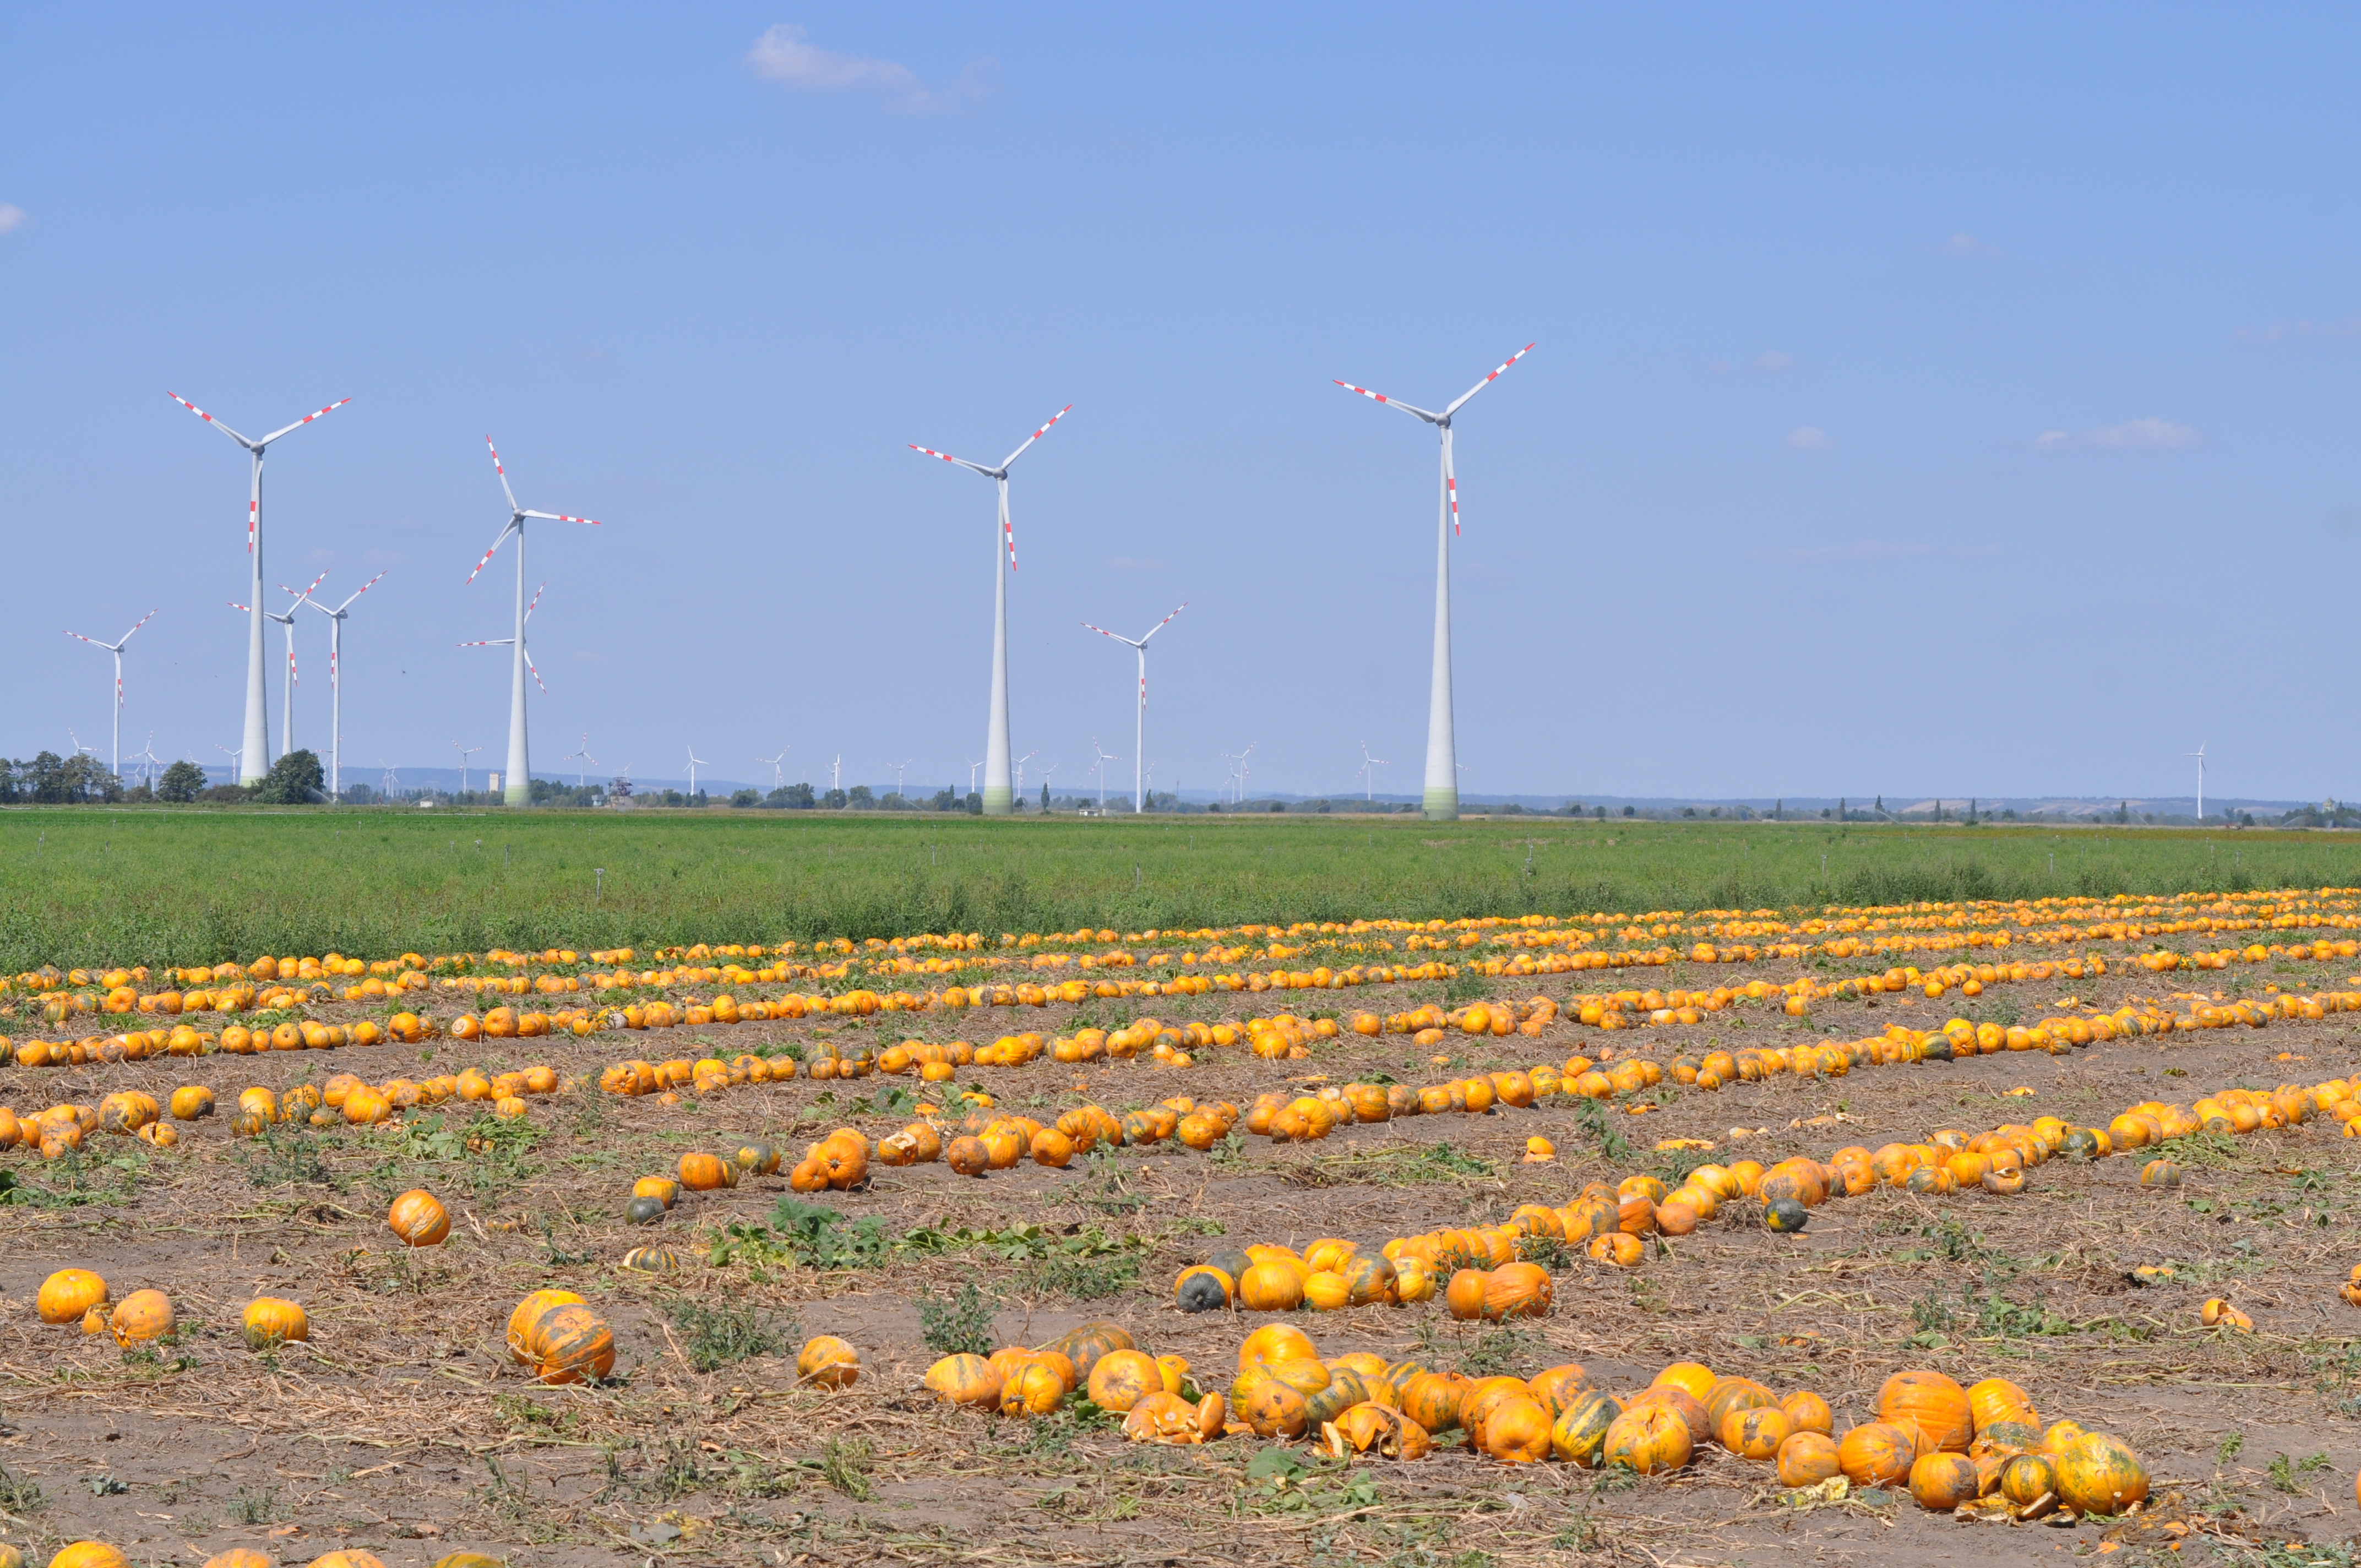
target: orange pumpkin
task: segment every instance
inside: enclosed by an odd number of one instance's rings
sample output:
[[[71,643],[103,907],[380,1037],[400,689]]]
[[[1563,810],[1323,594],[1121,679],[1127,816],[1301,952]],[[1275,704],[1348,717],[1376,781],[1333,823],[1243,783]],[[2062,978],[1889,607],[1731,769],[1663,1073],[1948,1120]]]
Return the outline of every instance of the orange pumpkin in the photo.
[[[1916,1459],[1909,1475],[1910,1491],[1919,1506],[1931,1511],[1949,1512],[1982,1495],[1977,1464],[1964,1455],[1938,1451]]]
[[[1789,1487],[1813,1486],[1840,1473],[1838,1444],[1827,1434],[1810,1431],[1798,1431],[1783,1442],[1775,1460],[1779,1483]]]
[[[1910,1370],[1890,1376],[1880,1389],[1877,1406],[1879,1420],[1921,1435],[1927,1449],[1964,1453],[1977,1433],[1966,1391],[1952,1379],[1936,1371]]]
[[[1110,1412],[1126,1413],[1148,1393],[1164,1390],[1162,1375],[1154,1358],[1138,1350],[1118,1350],[1100,1357],[1088,1376],[1088,1395],[1093,1402]]]
[[[1512,1317],[1537,1317],[1546,1315],[1554,1291],[1549,1271],[1533,1263],[1509,1262],[1483,1276],[1482,1314],[1487,1320],[1499,1321]]]
[[[1981,1432],[1998,1421],[2016,1421],[2030,1425],[2038,1425],[2028,1397],[2023,1388],[2012,1381],[2003,1377],[1988,1377],[1970,1386],[1967,1391],[1971,1417],[1976,1431]]]
[[[1636,1403],[1610,1423],[1600,1451],[1603,1464],[1626,1468],[1642,1475],[1678,1470],[1688,1463],[1693,1452],[1691,1428],[1675,1411],[1664,1405]]]
[[[241,1326],[244,1337],[251,1349],[267,1350],[291,1340],[308,1341],[308,1316],[299,1303],[280,1299],[264,1297],[254,1299],[242,1313]]]
[[[1258,1377],[1238,1405],[1238,1414],[1253,1431],[1264,1437],[1298,1437],[1305,1431],[1309,1417],[1303,1394],[1274,1376]]]
[[[1237,1299],[1247,1310],[1258,1311],[1290,1310],[1302,1304],[1305,1293],[1304,1276],[1296,1266],[1277,1262],[1259,1262],[1248,1268],[1239,1282]]]
[[[531,1364],[537,1356],[533,1339],[533,1328],[544,1313],[557,1305],[583,1303],[585,1299],[578,1294],[556,1288],[544,1288],[529,1293],[511,1312],[506,1327],[506,1346],[512,1359],[524,1364]]]
[[[1530,1395],[1555,1418],[1590,1387],[1590,1379],[1586,1370],[1578,1364],[1569,1363],[1543,1371],[1528,1381]]]
[[[1885,1421],[1862,1423],[1850,1429],[1837,1444],[1838,1465],[1855,1486],[1886,1486],[1901,1481],[1909,1475],[1917,1454],[1912,1432]]]
[[[1414,1420],[1378,1404],[1367,1402],[1352,1407],[1338,1417],[1332,1427],[1337,1436],[1332,1453],[1342,1458],[1341,1448],[1363,1453],[1374,1450],[1384,1457],[1412,1461],[1423,1457],[1432,1447],[1430,1436]]]
[[[1488,1410],[1481,1426],[1483,1451],[1490,1457],[1510,1463],[1531,1463],[1546,1459],[1552,1453],[1552,1421],[1549,1413],[1529,1397],[1512,1396]]]
[[[2070,1442],[2053,1463],[2062,1499],[2081,1514],[2112,1516],[2147,1497],[2150,1481],[2147,1469],[2134,1452],[2118,1439],[2101,1433],[2087,1433]]]
[[[60,1324],[77,1321],[107,1299],[108,1288],[103,1277],[89,1269],[70,1268],[55,1272],[45,1280],[38,1293],[37,1307],[39,1319],[46,1323]]]
[[[1430,1433],[1450,1430],[1459,1424],[1458,1409],[1465,1385],[1451,1375],[1423,1371],[1415,1373],[1399,1387],[1400,1409]]]
[[[541,1382],[555,1384],[602,1379],[611,1373],[617,1352],[609,1326],[587,1304],[568,1303],[549,1308],[534,1323],[529,1338],[536,1352],[535,1374]]]
[[[1057,1409],[1070,1391],[1058,1371],[1043,1361],[1027,1359],[1012,1367],[1003,1377],[999,1409],[1004,1416],[1016,1417],[1048,1415]]]
[[[1318,1360],[1317,1349],[1309,1336],[1290,1325],[1275,1324],[1256,1330],[1241,1344],[1237,1358],[1240,1371],[1285,1361]]]
[[[832,1389],[851,1387],[857,1379],[860,1372],[860,1356],[856,1348],[840,1338],[822,1334],[807,1341],[799,1352],[797,1362],[798,1377],[803,1382]]]
[[[2019,1454],[2007,1459],[2000,1473],[1999,1490],[2009,1502],[2023,1509],[2046,1501],[2054,1503],[2058,1491],[2057,1474],[2049,1459],[2041,1455]]]
[[[451,1219],[444,1205],[425,1190],[412,1190],[396,1197],[389,1212],[389,1225],[408,1246],[420,1247],[438,1245],[449,1235]]]
[[[1651,1387],[1677,1387],[1699,1401],[1708,1401],[1720,1380],[1705,1364],[1689,1361],[1669,1363],[1652,1381]]]
[[[1795,1430],[1788,1417],[1775,1407],[1755,1407],[1730,1410],[1719,1430],[1718,1439],[1725,1449],[1741,1458],[1757,1461],[1772,1461]]]
[[[1779,1408],[1787,1414],[1796,1431],[1833,1435],[1834,1415],[1827,1401],[1816,1393],[1806,1390],[1795,1392],[1780,1401]]]
[[[988,1409],[998,1407],[1003,1392],[1003,1376],[983,1357],[967,1353],[944,1357],[931,1366],[924,1378],[925,1386],[944,1403]]]
[[[134,1291],[114,1309],[108,1324],[119,1345],[126,1348],[161,1337],[173,1330],[177,1320],[170,1298],[160,1290],[149,1288]]]
[[[1623,1411],[1614,1399],[1604,1392],[1590,1391],[1577,1394],[1561,1412],[1551,1429],[1553,1449],[1560,1458],[1587,1468],[1598,1466],[1609,1430]]]
[[[1445,1301],[1451,1316],[1456,1321],[1472,1321],[1483,1316],[1488,1285],[1487,1271],[1464,1267],[1454,1274],[1445,1290]]]

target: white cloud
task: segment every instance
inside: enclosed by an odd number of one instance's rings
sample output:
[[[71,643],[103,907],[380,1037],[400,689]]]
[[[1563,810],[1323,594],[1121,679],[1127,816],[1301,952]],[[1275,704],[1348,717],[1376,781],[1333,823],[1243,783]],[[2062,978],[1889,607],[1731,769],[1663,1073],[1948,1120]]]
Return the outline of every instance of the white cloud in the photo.
[[[1998,258],[2001,253],[1997,248],[1981,242],[1971,235],[1963,232],[1956,234],[1936,248],[1942,254],[1956,257],[1979,258]]]
[[[1819,427],[1805,426],[1791,432],[1784,439],[1785,445],[1799,450],[1817,451],[1828,449],[1835,444],[1832,438]]]
[[[2058,429],[2041,433],[2031,444],[2036,450],[2058,450],[2074,445],[2114,448],[2185,448],[2198,444],[2201,438],[2193,428],[2152,416],[2072,434]]]
[[[969,107],[981,99],[989,86],[994,63],[988,60],[972,62],[954,84],[939,90],[927,86],[911,69],[895,60],[841,53],[809,43],[803,27],[777,23],[763,32],[745,59],[757,76],[791,87],[818,91],[871,90],[880,93],[891,106],[911,113],[943,112]]]
[[[1793,368],[1795,362],[1791,356],[1777,351],[1766,351],[1756,358],[1753,363],[1755,368],[1765,373],[1778,373]]]
[[[23,225],[28,216],[24,210],[11,203],[0,203],[0,235],[8,234]]]

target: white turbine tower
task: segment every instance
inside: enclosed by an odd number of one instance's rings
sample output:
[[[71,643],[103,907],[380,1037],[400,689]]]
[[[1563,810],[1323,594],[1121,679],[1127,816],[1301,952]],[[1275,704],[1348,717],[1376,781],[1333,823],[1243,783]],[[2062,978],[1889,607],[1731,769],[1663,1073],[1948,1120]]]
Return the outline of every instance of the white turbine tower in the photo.
[[[577,771],[577,788],[587,788],[587,766],[598,765],[598,760],[588,751],[588,734],[584,731],[581,736],[581,749],[576,753],[569,754],[563,760],[575,760],[582,764]]]
[[[1121,760],[1119,756],[1104,752],[1097,736],[1093,736],[1094,756],[1093,772],[1098,776],[1099,791],[1099,811],[1104,814],[1106,781],[1104,764],[1109,762]]]
[[[1024,757],[1016,759],[1013,764],[1014,779],[1012,800],[1021,795],[1023,790],[1025,763],[1038,754],[1037,750],[1027,753]]]
[[[2203,821],[2204,761],[2205,743],[2202,742],[2200,748],[2196,751],[2183,755],[2193,756],[2198,762],[2197,809],[2196,816],[2200,823]]]
[[[152,751],[153,730],[148,733],[146,745],[141,752],[133,754],[132,761],[145,762],[144,782],[152,794],[157,779],[157,769],[164,761],[157,756]]]
[[[283,674],[282,721],[282,754],[294,749],[292,738],[292,699],[300,681],[293,638],[294,612],[305,596],[296,594],[296,602],[285,612],[261,611],[261,619],[280,624],[285,631],[285,666]],[[242,612],[250,612],[250,606],[229,600],[229,607]],[[312,587],[316,587],[328,573],[324,572]],[[283,586],[281,590],[292,594],[297,592]]]
[[[1365,740],[1361,744],[1363,754],[1363,764],[1358,771],[1365,780],[1365,804],[1373,803],[1373,771],[1376,766],[1389,765],[1389,760],[1374,758],[1368,751]]]
[[[693,745],[686,746],[689,769],[688,786],[689,804],[694,805],[697,793],[697,768],[700,765],[710,765],[704,760],[695,756]]]
[[[263,575],[261,540],[260,504],[265,453],[270,443],[352,400],[343,399],[255,441],[244,436],[169,389],[167,395],[205,422],[214,424],[251,455],[248,541],[252,607],[240,606],[250,613],[249,654],[242,745],[237,753],[244,785],[259,784],[269,766],[263,620],[276,619],[261,609]],[[258,760],[250,765],[242,760],[249,755]]]
[[[216,749],[231,758],[232,781],[236,782],[241,778],[242,762],[242,749],[235,749],[216,744]]]
[[[465,795],[467,792],[467,774],[468,769],[467,759],[484,748],[480,745],[471,748],[464,748],[455,740],[452,743],[460,753],[462,776],[460,795]]]
[[[132,635],[159,612],[160,608],[152,609],[114,643],[108,643],[69,630],[64,634],[110,652],[114,658],[113,749],[110,770],[120,776],[120,716],[125,701],[122,674],[123,652]]]
[[[1453,453],[1453,417],[1472,397],[1532,349],[1530,343],[1438,414],[1338,379],[1334,384],[1411,414],[1439,428],[1441,466],[1434,630],[1428,748],[1424,789],[1424,814],[1431,820],[1455,820],[1458,814],[1450,629],[1449,549],[1459,525]]]
[[[518,628],[519,635],[511,639],[486,640],[457,644],[462,647],[514,645],[535,683],[547,696],[548,690],[532,660],[522,634],[547,586],[545,581],[536,588],[532,600],[526,605]],[[512,739],[510,752],[511,762],[521,754],[520,743],[513,738],[522,732],[515,727],[522,722],[522,710],[520,698],[512,707]],[[504,804],[517,805],[515,785],[511,781],[503,786]],[[530,800],[528,781],[526,791],[526,802]]]
[[[982,766],[981,762],[975,760],[968,760],[968,764],[971,768],[971,789],[969,793],[972,796],[976,791],[976,779],[977,770]]]
[[[773,767],[774,775],[774,790],[782,788],[784,784],[783,771],[781,766],[784,757],[792,747],[784,747],[782,752],[774,757],[766,759],[760,758],[756,759]]]
[[[906,768],[914,759],[906,759],[892,765],[896,773],[896,786],[895,793],[897,796],[904,795],[904,781]]]
[[[525,647],[525,621],[529,612],[524,593],[525,572],[524,529],[528,518],[598,526],[598,521],[519,507],[489,434],[486,442],[511,511],[508,521],[467,581],[471,584],[512,533],[516,539],[515,630],[512,639],[504,641],[513,643],[511,727],[504,799],[509,806],[526,806],[530,801],[525,680],[530,663]],[[533,677],[539,684],[537,669]]]
[[[310,598],[308,589],[299,601],[310,604],[331,620],[330,664],[332,704],[332,736],[329,774],[331,800],[341,798],[341,696],[340,669],[341,629],[348,615],[351,605],[387,574],[381,572],[333,609]]]
[[[1148,641],[1189,606],[1185,601],[1137,640],[1127,639],[1088,622],[1082,623],[1086,628],[1134,649],[1137,658],[1137,710],[1136,714],[1135,769],[1135,815],[1140,814],[1144,806],[1145,775],[1140,760],[1144,757],[1144,716],[1147,700],[1145,651]]]
[[[1006,573],[1016,569],[1008,501],[1009,466],[1071,409],[1069,403],[996,466],[989,466],[911,444],[912,449],[973,471],[995,481],[998,503],[998,537],[994,543],[995,607],[994,640],[985,770],[989,775],[983,786],[983,811],[986,816],[1005,816],[1013,811],[1016,790],[1012,786],[1007,685],[1007,638]],[[1005,550],[1006,570],[1003,570],[1001,551]]]

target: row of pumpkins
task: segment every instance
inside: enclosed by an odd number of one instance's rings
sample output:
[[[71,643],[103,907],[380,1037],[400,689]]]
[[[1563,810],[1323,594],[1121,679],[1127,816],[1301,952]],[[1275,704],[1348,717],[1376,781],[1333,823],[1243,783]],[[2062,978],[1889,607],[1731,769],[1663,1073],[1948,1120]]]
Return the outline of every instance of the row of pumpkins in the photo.
[[[129,1558],[110,1543],[86,1540],[71,1542],[51,1556],[46,1568],[130,1568]],[[387,1568],[382,1560],[364,1548],[350,1547],[333,1550],[312,1560],[304,1568]],[[278,1561],[254,1548],[234,1547],[206,1559],[201,1568],[280,1568]],[[445,1554],[434,1563],[433,1568],[505,1568],[505,1560],[463,1550]],[[23,1557],[14,1547],[0,1547],[0,1568],[23,1568]]]
[[[1142,1352],[1121,1327],[1102,1322],[1080,1326],[1047,1347],[947,1356],[928,1370],[925,1384],[941,1401],[1020,1418],[1050,1414],[1080,1391],[1100,1409],[1124,1417],[1124,1432],[1136,1441],[1194,1444],[1237,1432],[1283,1440],[1313,1437],[1338,1457],[1356,1452],[1417,1460],[1450,1431],[1471,1452],[1510,1464],[1554,1460],[1653,1475],[1682,1469],[1709,1442],[1742,1459],[1773,1464],[1782,1486],[1813,1486],[1840,1474],[1857,1486],[1906,1486],[1925,1508],[1949,1511],[1996,1495],[2021,1518],[2065,1508],[2081,1514],[2114,1515],[2147,1497],[2148,1473],[2126,1443],[2065,1420],[2044,1427],[2023,1388],[1996,1377],[1965,1387],[1937,1371],[1897,1373],[1879,1389],[1875,1418],[1838,1433],[1830,1405],[1809,1390],[1781,1396],[1751,1378],[1718,1376],[1699,1362],[1675,1362],[1629,1398],[1600,1390],[1578,1364],[1558,1365],[1529,1378],[1466,1376],[1359,1352],[1323,1360],[1310,1337],[1285,1324],[1255,1330],[1239,1347],[1237,1376],[1225,1392],[1200,1390],[1184,1358]],[[807,1377],[830,1364],[807,1346],[799,1368]],[[841,1341],[813,1342],[836,1359]]]
[[[1761,1205],[1768,1229],[1803,1229],[1810,1211],[1834,1195],[1856,1196],[1880,1184],[1936,1197],[1968,1189],[2004,1196],[2022,1190],[2027,1169],[2062,1153],[2093,1159],[2198,1131],[2235,1135],[2328,1115],[2343,1123],[2347,1135],[2361,1135],[2361,1094],[2347,1080],[2333,1079],[2307,1088],[2290,1084],[2271,1091],[2229,1089],[2181,1106],[2149,1100],[2114,1118],[2106,1128],[2079,1127],[2049,1115],[1974,1135],[1941,1128],[1923,1143],[1847,1146],[1823,1161],[1798,1156],[1767,1167],[1752,1160],[1696,1166],[1675,1190],[1651,1175],[1630,1175],[1614,1187],[1593,1181],[1564,1207],[1523,1204],[1502,1224],[1394,1238],[1367,1258],[1346,1238],[1323,1238],[1299,1254],[1288,1246],[1260,1244],[1222,1254],[1183,1270],[1174,1283],[1181,1310],[1320,1310],[1432,1299],[1439,1274],[1449,1276],[1444,1296],[1455,1317],[1545,1311],[1549,1297],[1546,1273],[1515,1261],[1539,1239],[1584,1244],[1592,1259],[1626,1267],[1642,1262],[1648,1235],[1685,1235],[1741,1197]],[[2178,1186],[2178,1168],[2159,1159],[2143,1167],[2142,1186]],[[2361,1273],[2356,1273],[2346,1298],[2361,1306]]]

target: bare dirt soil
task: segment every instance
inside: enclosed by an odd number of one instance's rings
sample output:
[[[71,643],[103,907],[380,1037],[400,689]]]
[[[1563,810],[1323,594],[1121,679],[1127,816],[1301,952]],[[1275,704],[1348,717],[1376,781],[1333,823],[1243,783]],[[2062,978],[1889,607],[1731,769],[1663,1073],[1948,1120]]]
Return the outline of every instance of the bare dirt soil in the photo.
[[[1178,1312],[1172,1276],[1213,1248],[1342,1235],[1362,1245],[1567,1199],[1586,1181],[1664,1167],[1658,1139],[1695,1136],[1759,1160],[2053,1115],[2097,1125],[2133,1103],[2361,1072],[2356,1014],[1769,1082],[1648,1092],[1653,1114],[1585,1102],[1352,1126],[1311,1145],[1132,1148],[963,1180],[939,1164],[875,1169],[867,1188],[814,1200],[900,1245],[844,1268],[808,1267],[774,1221],[784,1176],[686,1198],[659,1226],[621,1223],[631,1180],[753,1134],[791,1146],[848,1124],[876,1138],[968,1087],[1043,1119],[1087,1099],[1117,1112],[1174,1094],[1236,1102],[1318,1076],[1422,1082],[1616,1048],[1649,1056],[1935,1026],[1958,1008],[1890,997],[1821,1005],[1802,1024],[1765,1003],[1617,1036],[1559,1022],[1540,1039],[1451,1036],[1446,1068],[1402,1036],[1331,1040],[1297,1063],[1208,1049],[1185,1070],[1137,1062],[962,1069],[955,1086],[885,1078],[746,1086],[669,1105],[583,1090],[538,1099],[521,1123],[448,1105],[389,1127],[233,1138],[227,1114],[243,1087],[546,1063],[585,1076],[625,1056],[721,1054],[823,1035],[814,1021],[0,1071],[0,1101],[18,1109],[203,1082],[225,1107],[169,1151],[101,1134],[75,1158],[0,1156],[16,1184],[0,1213],[0,1533],[36,1560],[78,1536],[115,1541],[136,1562],[192,1562],[241,1542],[292,1563],[351,1544],[403,1568],[467,1547],[530,1565],[634,1563],[1369,1563],[1476,1568],[1495,1563],[2042,1562],[2121,1550],[2117,1561],[2259,1560],[2286,1541],[2350,1541],[2361,1443],[2361,1313],[2336,1294],[2360,1254],[2361,1145],[2331,1122],[2178,1144],[2189,1181],[2170,1194],[2140,1190],[2136,1159],[2045,1163],[2017,1197],[1875,1192],[1826,1203],[1801,1234],[1775,1235],[1732,1210],[1627,1271],[1567,1260],[1548,1317],[1514,1328],[1454,1324],[1439,1303],[1294,1316],[1327,1355],[1356,1349],[1524,1376],[1571,1359],[1625,1393],[1678,1357],[1827,1397],[1843,1425],[1869,1417],[1879,1382],[1905,1365],[2020,1381],[2043,1414],[2123,1435],[2157,1478],[2147,1523],[1993,1526],[1922,1513],[1902,1494],[1804,1510],[1783,1499],[1769,1470],[1713,1450],[1671,1480],[1488,1462],[1450,1448],[1420,1464],[1271,1462],[1260,1439],[1154,1448],[1065,1415],[1027,1422],[939,1408],[925,1392],[921,1309],[976,1285],[1000,1343],[1038,1343],[1101,1317],[1226,1386],[1244,1334],[1271,1318]],[[540,1387],[504,1352],[509,1309],[544,1284],[579,1290],[612,1323],[620,1358],[606,1384]],[[173,1297],[178,1340],[139,1352],[37,1321],[32,1298],[47,1274],[71,1265]],[[390,1198],[414,1185],[436,1191],[456,1220],[447,1243],[413,1253],[384,1223]],[[264,1293],[303,1302],[313,1339],[261,1355],[239,1338],[240,1310]],[[841,1393],[798,1387],[796,1346],[826,1332],[861,1347],[863,1376]],[[2034,1015],[2065,989],[2104,1007],[2171,989],[2139,973],[2003,988]],[[1118,1022],[1106,1004],[995,1010],[966,1033]],[[1166,1021],[1236,1017],[1304,999],[1211,995],[1138,1003]],[[1369,989],[1336,1000],[1390,1012],[1441,996],[1433,983]],[[2251,1335],[2201,1329],[2198,1306],[2228,1296],[2255,1319]],[[659,1242],[682,1250],[677,1274],[623,1270],[625,1250]],[[914,1021],[885,1018],[830,1036],[890,1044]],[[2301,991],[2349,983],[2318,965],[2279,981]],[[2134,1265],[2178,1263],[2174,1283],[2134,1286]],[[1521,1163],[1532,1133],[1555,1141],[1555,1163]],[[701,1250],[741,1225],[726,1266]]]

